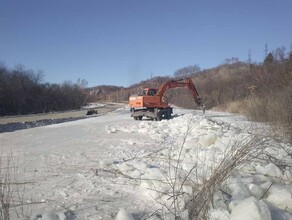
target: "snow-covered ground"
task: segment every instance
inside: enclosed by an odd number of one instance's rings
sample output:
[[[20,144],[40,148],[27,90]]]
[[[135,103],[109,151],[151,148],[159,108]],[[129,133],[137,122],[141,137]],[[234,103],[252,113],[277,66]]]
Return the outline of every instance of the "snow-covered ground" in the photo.
[[[207,112],[203,116],[202,112],[180,109],[174,109],[174,116],[171,120],[154,121],[146,120],[136,121],[131,118],[128,107],[124,107],[108,114],[98,117],[0,134],[1,151],[5,153],[12,152],[12,162],[16,164],[17,182],[30,182],[17,188],[25,194],[17,197],[27,203],[38,203],[26,206],[22,212],[32,219],[131,219],[154,219],[165,218],[174,219],[168,212],[173,211],[171,195],[171,186],[176,178],[182,193],[177,199],[179,211],[175,211],[186,220],[188,215],[186,208],[193,194],[199,191],[215,169],[226,156],[226,151],[235,144],[239,146],[254,134],[262,133],[266,129],[264,125],[250,123],[243,117],[227,113]],[[255,159],[231,172],[228,178],[218,187],[210,206],[209,215],[210,219],[253,220],[281,220],[292,219],[292,181],[291,156],[284,150],[290,146],[274,141],[268,141],[266,150],[270,156],[269,160],[261,160]]]
[[[87,105],[82,107],[82,109],[87,109],[85,110],[89,109],[98,108],[105,106],[105,104],[97,103],[90,103]]]

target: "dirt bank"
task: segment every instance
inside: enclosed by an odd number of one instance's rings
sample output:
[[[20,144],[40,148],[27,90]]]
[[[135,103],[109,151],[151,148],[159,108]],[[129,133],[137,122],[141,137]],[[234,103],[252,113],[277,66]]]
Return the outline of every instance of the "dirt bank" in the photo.
[[[87,110],[79,110],[64,112],[59,112],[43,114],[37,114],[17,116],[0,117],[0,133],[5,132],[12,132],[12,131],[24,129],[36,127],[43,126],[51,124],[61,123],[71,121],[78,120],[90,117],[96,117],[107,113],[113,111],[122,106],[121,104],[111,103],[107,103],[97,108],[98,114],[93,115],[89,116],[86,116]]]

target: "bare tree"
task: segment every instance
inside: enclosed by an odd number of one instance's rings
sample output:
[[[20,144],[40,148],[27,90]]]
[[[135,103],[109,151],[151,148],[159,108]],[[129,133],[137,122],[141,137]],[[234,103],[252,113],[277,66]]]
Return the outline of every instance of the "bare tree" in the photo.
[[[200,73],[200,67],[197,65],[190,65],[192,66],[187,66],[179,69],[174,72],[174,76],[177,77],[189,77],[189,76],[197,74],[199,71]]]

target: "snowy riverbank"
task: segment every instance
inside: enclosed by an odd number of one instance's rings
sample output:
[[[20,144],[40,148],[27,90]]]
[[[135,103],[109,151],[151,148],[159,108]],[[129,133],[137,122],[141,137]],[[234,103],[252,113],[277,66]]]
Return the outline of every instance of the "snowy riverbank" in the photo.
[[[25,200],[33,203],[42,202],[29,206],[27,215],[34,219],[114,219],[121,208],[125,210],[136,219],[158,219],[158,217],[173,219],[170,211],[186,219],[189,214],[191,201],[196,193],[198,194],[208,179],[224,159],[233,145],[240,147],[247,143],[252,144],[249,140],[255,135],[262,133],[265,126],[248,122],[243,117],[226,113],[208,112],[204,115],[200,112],[194,112],[189,110],[175,109],[174,116],[171,120],[153,121],[148,120],[136,121],[130,118],[129,108],[120,108],[106,115],[98,117],[0,134],[1,151],[6,152],[13,152],[13,158],[19,165],[17,180],[33,182],[25,187]],[[209,215],[210,219],[253,220],[270,219],[277,220],[292,219],[291,156],[285,151],[289,146],[269,139],[265,140],[260,139],[265,148],[261,155],[270,155],[264,161],[262,156],[254,159],[231,171],[221,184],[217,186],[209,207]],[[180,193],[174,201],[172,197],[174,193],[173,189]],[[177,206],[173,207],[173,201]]]

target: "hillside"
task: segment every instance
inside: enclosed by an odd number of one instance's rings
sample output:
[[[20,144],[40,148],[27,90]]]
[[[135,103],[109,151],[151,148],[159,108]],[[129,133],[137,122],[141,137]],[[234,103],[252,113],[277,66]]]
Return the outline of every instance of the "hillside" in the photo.
[[[100,101],[121,102],[127,102],[130,95],[134,94],[138,94],[141,89],[146,87],[150,87],[157,88],[164,82],[170,79],[169,77],[154,77],[154,78],[142,81],[138,83],[132,85],[126,88],[124,87],[113,86],[109,85],[98,86],[91,88],[87,88],[87,92],[89,96],[88,100],[91,101]]]
[[[190,74],[187,76],[192,78],[203,101],[207,109],[215,108],[220,110],[243,114],[252,120],[264,122],[269,122],[275,126],[275,130],[279,130],[292,142],[292,69],[292,51],[285,53],[284,48],[280,48],[268,54],[262,63],[242,62],[237,59],[232,59],[228,60],[223,64],[217,67],[196,72],[195,74]],[[110,91],[105,95],[94,95],[89,98],[91,100],[123,102],[127,102],[130,95],[138,93],[143,87],[158,87],[164,82],[172,78],[170,77],[154,77],[156,78],[146,80],[126,88],[117,89],[116,91]],[[196,108],[195,104],[187,90],[183,88],[169,90],[166,95],[168,102],[180,107],[189,108]]]
[[[114,94],[115,93],[121,90],[123,90],[123,87],[119,86],[107,85],[99,85],[101,86],[96,86],[88,88],[86,88],[86,91],[88,95],[88,102],[93,101],[100,101],[113,100]]]

